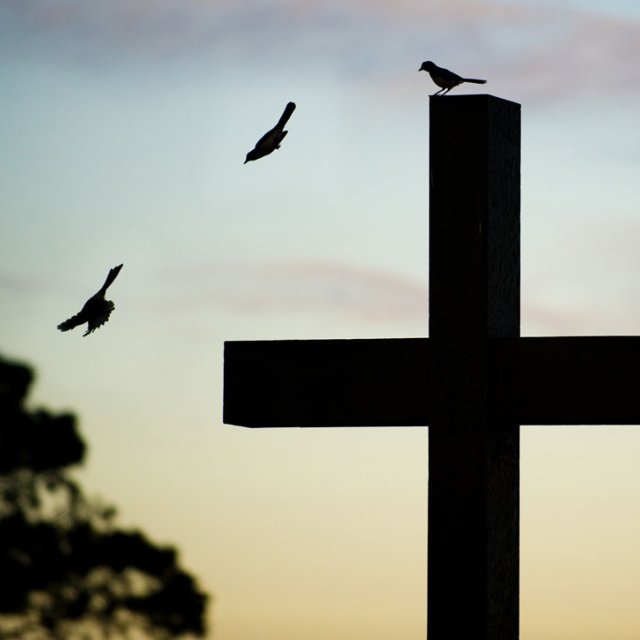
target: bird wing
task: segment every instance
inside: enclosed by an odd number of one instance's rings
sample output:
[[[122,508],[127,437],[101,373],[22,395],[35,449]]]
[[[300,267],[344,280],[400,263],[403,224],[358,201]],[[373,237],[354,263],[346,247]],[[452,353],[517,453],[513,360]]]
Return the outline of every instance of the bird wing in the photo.
[[[282,132],[275,127],[262,136],[255,145],[255,149],[263,150],[271,150],[276,147],[279,141],[279,134]]]
[[[447,69],[441,68],[437,71],[443,81],[447,83],[455,83],[460,84],[463,80],[463,78],[457,74]]]
[[[66,320],[58,325],[57,328],[61,331],[68,331],[80,325],[85,323],[87,319],[82,310],[79,313]]]

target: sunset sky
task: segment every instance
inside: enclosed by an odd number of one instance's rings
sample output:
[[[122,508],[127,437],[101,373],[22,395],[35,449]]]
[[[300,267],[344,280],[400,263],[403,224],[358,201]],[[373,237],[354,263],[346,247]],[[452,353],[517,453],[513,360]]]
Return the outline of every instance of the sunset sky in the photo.
[[[38,372],[32,403],[75,412],[90,449],[87,464],[77,474],[89,491],[119,506],[122,525],[143,528],[154,541],[178,545],[183,564],[213,596],[210,637],[216,640],[419,640],[426,634],[427,432],[426,428],[249,430],[222,424],[222,350],[225,339],[426,337],[428,298],[428,96],[437,89],[418,68],[424,59],[489,83],[455,88],[454,93],[483,92],[522,103],[522,335],[640,334],[640,4],[635,0],[441,0],[244,0],[0,0],[0,309],[0,354],[32,364]],[[521,637],[525,640],[636,640],[640,635],[640,427],[528,427],[522,429],[521,488]],[[110,267],[125,264],[108,295],[117,305],[109,323],[89,337],[55,330],[101,286]],[[276,121],[289,99],[298,104],[279,152],[243,166],[245,154]]]

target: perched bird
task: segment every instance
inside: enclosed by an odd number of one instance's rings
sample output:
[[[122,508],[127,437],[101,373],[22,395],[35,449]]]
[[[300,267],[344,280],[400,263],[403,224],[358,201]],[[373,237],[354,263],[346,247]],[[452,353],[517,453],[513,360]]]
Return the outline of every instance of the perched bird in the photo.
[[[284,128],[296,107],[295,103],[289,102],[286,106],[277,124],[259,139],[254,148],[246,156],[245,164],[250,161],[258,159],[271,153],[276,149],[280,148],[280,144],[288,132]]]
[[[434,83],[442,89],[432,95],[446,94],[453,88],[464,82],[479,84],[485,84],[487,80],[468,78],[464,78],[444,68],[439,67],[430,61],[424,61],[418,71],[427,71],[430,75]]]
[[[106,323],[115,307],[113,302],[105,299],[105,295],[108,288],[113,282],[119,273],[123,265],[121,264],[110,270],[104,283],[100,290],[87,301],[79,313],[59,324],[57,328],[61,331],[67,331],[87,322],[87,329],[83,336],[87,336],[99,327]]]

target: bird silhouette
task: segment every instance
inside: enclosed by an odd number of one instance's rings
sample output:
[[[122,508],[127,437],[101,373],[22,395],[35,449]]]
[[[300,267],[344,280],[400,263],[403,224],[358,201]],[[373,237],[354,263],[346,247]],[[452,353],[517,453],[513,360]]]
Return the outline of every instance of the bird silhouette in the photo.
[[[104,283],[100,290],[87,301],[79,313],[59,324],[57,328],[61,331],[67,331],[87,322],[87,329],[83,336],[88,335],[108,321],[111,313],[115,307],[113,302],[105,299],[106,291],[116,278],[123,266],[123,263],[110,270]]]
[[[424,61],[418,71],[427,71],[430,75],[434,83],[442,89],[431,95],[447,94],[453,88],[464,82],[479,84],[485,84],[486,80],[470,78],[464,78],[444,68],[439,67],[430,61]]]
[[[271,153],[276,149],[280,148],[280,144],[288,132],[284,128],[296,107],[295,103],[289,102],[286,106],[277,124],[270,130],[260,138],[253,149],[247,153],[244,164],[250,161],[254,161]]]

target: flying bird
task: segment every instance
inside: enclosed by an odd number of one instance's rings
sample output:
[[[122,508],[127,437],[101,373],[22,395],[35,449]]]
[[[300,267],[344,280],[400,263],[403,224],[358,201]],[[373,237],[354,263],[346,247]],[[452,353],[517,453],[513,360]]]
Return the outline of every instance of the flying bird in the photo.
[[[260,138],[253,149],[247,153],[244,164],[250,161],[256,160],[271,153],[276,149],[280,149],[280,144],[288,132],[284,128],[296,107],[295,103],[289,102],[286,106],[277,124],[270,130]]]
[[[59,324],[57,328],[61,331],[67,331],[87,322],[87,329],[83,336],[87,336],[99,327],[106,323],[115,307],[113,302],[105,299],[106,291],[116,278],[124,264],[120,264],[110,270],[104,283],[100,290],[87,301],[79,313]]]
[[[430,75],[434,83],[442,88],[433,95],[446,94],[453,88],[464,82],[479,84],[485,84],[487,80],[470,78],[464,78],[444,68],[439,67],[430,61],[424,61],[418,71],[427,71]]]

